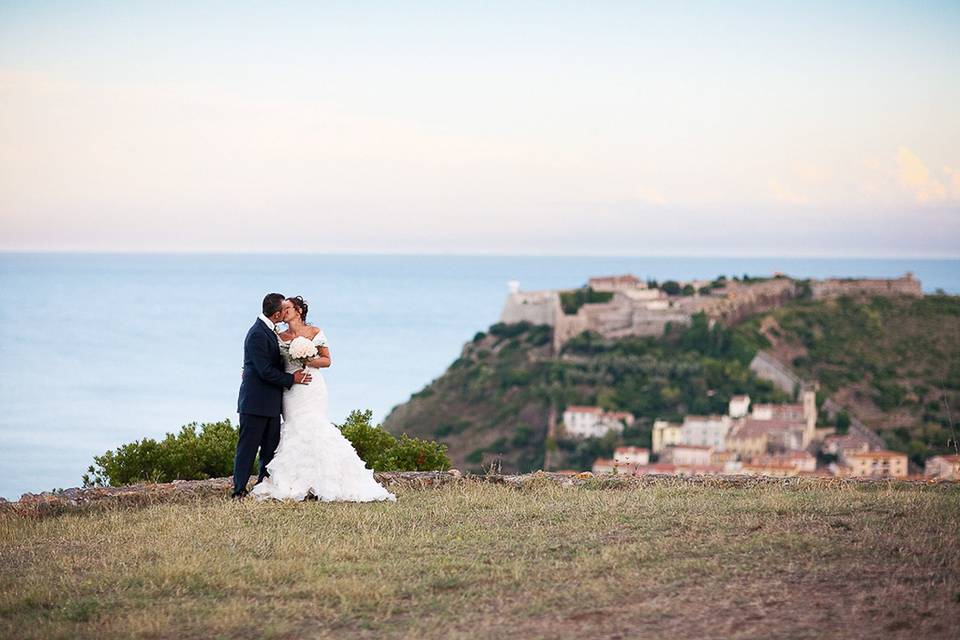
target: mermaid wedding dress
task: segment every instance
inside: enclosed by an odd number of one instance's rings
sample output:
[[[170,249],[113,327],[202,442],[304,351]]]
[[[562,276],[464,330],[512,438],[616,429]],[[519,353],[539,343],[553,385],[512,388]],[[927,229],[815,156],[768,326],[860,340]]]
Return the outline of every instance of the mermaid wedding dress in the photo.
[[[301,501],[311,494],[321,501],[347,501],[360,502],[384,500],[395,501],[396,497],[375,481],[373,471],[369,469],[337,427],[327,419],[328,405],[326,384],[319,370],[311,368],[312,380],[309,385],[295,384],[283,393],[283,419],[280,442],[271,461],[266,467],[269,475],[251,490],[251,495],[261,500],[269,499]],[[318,345],[327,343],[322,330],[312,341]],[[287,361],[286,372],[296,371],[300,366]]]

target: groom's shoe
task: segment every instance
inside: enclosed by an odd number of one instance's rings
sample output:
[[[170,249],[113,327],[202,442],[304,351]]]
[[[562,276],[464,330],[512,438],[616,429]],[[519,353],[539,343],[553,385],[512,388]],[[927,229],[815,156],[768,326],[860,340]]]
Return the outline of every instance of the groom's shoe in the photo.
[[[235,492],[231,494],[231,499],[236,500],[240,500],[244,498],[248,495],[248,492],[245,490],[239,492]]]

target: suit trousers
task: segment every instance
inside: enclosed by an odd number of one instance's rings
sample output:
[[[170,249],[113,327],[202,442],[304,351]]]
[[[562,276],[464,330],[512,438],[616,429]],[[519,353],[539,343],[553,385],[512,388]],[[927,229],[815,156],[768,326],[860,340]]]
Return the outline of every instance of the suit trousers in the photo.
[[[249,479],[258,448],[260,450],[258,483],[268,475],[266,466],[272,459],[280,440],[280,416],[263,416],[247,414],[239,414],[239,435],[234,464],[234,495],[243,492]]]

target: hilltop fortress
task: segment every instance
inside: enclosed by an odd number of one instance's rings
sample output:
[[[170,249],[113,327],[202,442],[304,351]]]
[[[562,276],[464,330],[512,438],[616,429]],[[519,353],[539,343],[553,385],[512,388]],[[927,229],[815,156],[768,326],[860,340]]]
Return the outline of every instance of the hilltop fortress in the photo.
[[[774,309],[795,298],[808,297],[817,300],[849,296],[922,296],[921,283],[910,272],[897,279],[858,279],[796,280],[781,274],[766,278],[727,279],[723,277],[710,281],[668,281],[661,283],[643,281],[632,275],[594,277],[580,290],[521,291],[517,281],[509,282],[509,293],[499,321],[506,323],[529,322],[553,327],[553,347],[557,351],[570,339],[589,329],[611,339],[629,336],[660,336],[668,324],[690,324],[695,313],[704,312],[711,320],[731,324],[751,314]]]

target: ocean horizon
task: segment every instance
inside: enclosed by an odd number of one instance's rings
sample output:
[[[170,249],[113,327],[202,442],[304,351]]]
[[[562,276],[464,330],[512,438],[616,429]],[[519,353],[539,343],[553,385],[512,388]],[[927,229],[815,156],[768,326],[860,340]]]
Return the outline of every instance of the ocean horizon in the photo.
[[[781,272],[794,277],[898,277],[909,271],[922,281],[924,291],[960,294],[960,258],[887,258],[684,256],[563,256],[529,255],[176,253],[0,252],[0,434],[10,447],[0,467],[0,498],[15,499],[23,493],[77,486],[93,456],[142,437],[160,438],[188,423],[235,419],[244,333],[257,316],[263,295],[271,291],[304,296],[310,303],[309,321],[322,327],[330,340],[333,367],[323,372],[330,392],[330,419],[338,423],[353,409],[372,409],[376,421],[443,372],[477,331],[484,331],[498,319],[511,279],[525,290],[579,287],[592,276],[631,272],[641,278],[686,279]]]

